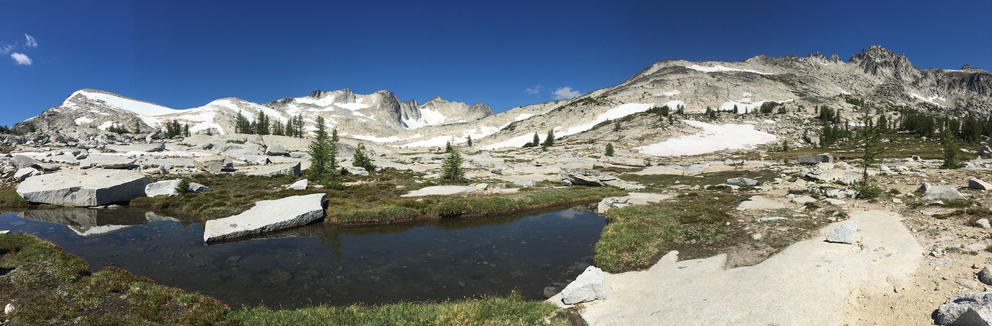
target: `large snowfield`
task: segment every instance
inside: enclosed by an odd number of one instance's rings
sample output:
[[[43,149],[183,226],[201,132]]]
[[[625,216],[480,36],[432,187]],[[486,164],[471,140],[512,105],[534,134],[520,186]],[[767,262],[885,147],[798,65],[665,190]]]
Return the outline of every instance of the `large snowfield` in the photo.
[[[687,156],[704,154],[729,149],[742,149],[751,148],[756,145],[770,143],[778,140],[775,135],[756,130],[752,124],[728,124],[718,125],[685,119],[686,124],[704,130],[700,133],[672,138],[659,143],[635,148],[640,152],[648,155],[661,156]]]

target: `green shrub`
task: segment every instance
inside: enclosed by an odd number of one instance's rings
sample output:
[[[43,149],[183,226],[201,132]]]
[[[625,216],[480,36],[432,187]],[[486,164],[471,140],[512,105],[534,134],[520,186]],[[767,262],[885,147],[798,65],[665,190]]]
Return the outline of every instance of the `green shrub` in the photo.
[[[881,187],[874,185],[864,185],[862,186],[855,186],[854,188],[858,193],[856,198],[869,200],[878,198],[883,192],[883,190]]]

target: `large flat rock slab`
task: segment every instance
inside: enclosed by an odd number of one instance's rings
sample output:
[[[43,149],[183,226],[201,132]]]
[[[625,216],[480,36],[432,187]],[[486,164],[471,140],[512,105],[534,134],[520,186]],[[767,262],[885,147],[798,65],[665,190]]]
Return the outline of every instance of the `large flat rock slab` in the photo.
[[[671,252],[648,270],[604,275],[609,295],[608,299],[585,303],[581,314],[590,325],[839,325],[844,323],[843,308],[847,297],[854,289],[871,287],[892,289],[887,280],[906,280],[923,261],[922,249],[913,236],[900,221],[899,215],[885,211],[864,211],[852,214],[851,220],[857,222],[860,245],[830,243],[823,240],[825,235],[842,223],[831,224],[820,231],[820,235],[794,244],[763,262],[753,266],[724,269],[725,254],[703,259],[677,261],[677,252]],[[559,294],[548,300],[560,305],[563,297]]]
[[[144,174],[138,171],[93,169],[85,171],[68,171],[29,177],[18,185],[15,191],[28,202],[80,207],[99,206],[126,201],[145,196],[145,186],[151,182]]]
[[[204,241],[209,242],[242,237],[290,228],[305,225],[324,217],[323,203],[326,193],[294,196],[273,200],[265,200],[257,202],[254,207],[240,214],[220,219],[210,220],[205,223],[204,236]]]
[[[401,197],[410,197],[437,196],[459,195],[482,191],[483,190],[473,186],[443,185],[441,186],[432,186],[426,187],[409,192],[406,194],[401,195]]]

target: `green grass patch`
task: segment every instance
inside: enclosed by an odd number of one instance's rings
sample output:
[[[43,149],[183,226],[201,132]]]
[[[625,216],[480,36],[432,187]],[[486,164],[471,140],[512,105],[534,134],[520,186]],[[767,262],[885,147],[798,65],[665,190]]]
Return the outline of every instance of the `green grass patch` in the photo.
[[[186,193],[171,197],[138,198],[130,202],[131,207],[149,208],[168,215],[201,221],[231,216],[249,210],[257,201],[283,198],[289,196],[323,192],[327,194],[334,209],[329,209],[328,213],[350,212],[355,210],[381,208],[392,204],[398,196],[410,190],[433,184],[414,182],[415,174],[388,169],[384,172],[365,177],[359,176],[340,176],[339,183],[362,183],[337,189],[320,189],[312,188],[298,191],[282,188],[298,179],[290,176],[272,177],[250,176],[240,174],[196,175],[185,178],[191,182],[203,184],[214,190],[206,193]],[[375,216],[374,212],[359,212],[358,215],[370,215]],[[379,213],[388,213],[388,210],[380,210]],[[162,180],[174,178],[166,176]]]
[[[29,324],[130,325],[144,324],[195,325],[218,325],[231,324],[227,315],[229,309],[217,300],[208,297],[158,285],[147,279],[138,277],[117,268],[106,268],[91,275],[85,262],[74,256],[65,253],[52,244],[27,234],[15,233],[0,236],[0,268],[10,271],[0,277],[0,302],[13,302],[17,311],[9,317],[12,324]]]
[[[512,194],[465,196],[436,196],[417,199],[398,199],[371,207],[368,203],[340,198],[330,198],[328,206],[328,221],[341,224],[383,224],[409,222],[414,220],[459,217],[477,217],[507,214],[523,211],[595,201],[611,196],[622,195],[622,191],[606,187],[571,187],[567,188],[528,188]]]
[[[609,210],[607,214],[608,221],[595,248],[595,265],[609,272],[621,272],[642,269],[653,265],[661,255],[671,250],[680,250],[680,258],[693,258],[711,255],[743,238],[743,233],[733,226],[735,222],[729,212],[745,198],[733,194],[709,192],[695,192],[679,196],[673,200],[654,205],[642,206],[632,206]]]
[[[15,188],[0,188],[0,208],[33,208],[36,206],[28,202],[21,198],[21,196],[17,194]]]
[[[884,143],[884,150],[877,158],[904,158],[917,155],[924,159],[943,159],[943,153],[941,143],[936,138],[925,140],[915,135],[891,132],[883,133],[883,139],[888,139],[888,143]],[[756,153],[750,153],[745,157],[749,159],[786,160],[793,163],[799,155],[831,153],[835,160],[859,160],[863,154],[858,142],[853,140],[842,141],[826,147],[809,147],[793,149],[785,152],[780,151],[768,152],[767,157],[759,158]],[[976,145],[962,144],[961,148],[968,147],[981,147]],[[817,133],[810,133],[810,137],[817,137]]]
[[[435,303],[406,303],[375,306],[356,305],[341,307],[324,306],[291,310],[279,310],[275,311],[261,307],[234,312],[234,320],[246,325],[473,325],[568,325],[567,320],[558,314],[558,308],[552,303],[526,301],[516,296],[505,298],[490,298],[475,300]]]

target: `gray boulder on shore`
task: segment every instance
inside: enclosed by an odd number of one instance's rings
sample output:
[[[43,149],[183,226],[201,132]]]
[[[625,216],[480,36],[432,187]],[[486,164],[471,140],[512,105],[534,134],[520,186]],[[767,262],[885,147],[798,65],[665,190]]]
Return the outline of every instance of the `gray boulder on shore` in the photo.
[[[797,159],[798,163],[803,164],[833,163],[832,155],[828,153],[823,154],[819,154],[803,155],[798,156]]]
[[[177,189],[181,182],[181,179],[174,179],[172,180],[168,180],[151,183],[145,186],[145,193],[147,197],[166,196],[175,196],[179,195],[179,190]]]
[[[16,171],[14,175],[15,179],[19,181],[22,181],[30,177],[40,174],[41,172],[34,168],[28,167],[26,168],[22,168]]]
[[[951,186],[930,186],[929,184],[925,184],[920,188],[924,190],[923,199],[928,200],[964,200],[966,199],[955,187]]]
[[[847,221],[841,224],[835,228],[827,235],[826,240],[828,242],[837,243],[841,243],[850,244],[854,242],[854,236],[857,230],[857,222],[852,220],[851,221]]]
[[[992,292],[977,292],[975,293],[967,293],[956,295],[940,306],[936,312],[934,320],[937,325],[990,325],[992,322]]]
[[[758,182],[756,180],[748,178],[740,177],[736,177],[738,178],[731,178],[726,180],[726,184],[730,185],[739,186],[756,186]]]
[[[605,276],[602,270],[594,266],[589,266],[572,282],[565,287],[562,291],[562,301],[566,304],[574,304],[607,298],[607,292],[605,282]]]
[[[301,163],[297,162],[297,163],[282,164],[259,168],[257,170],[251,171],[247,173],[248,175],[259,176],[273,177],[278,176],[288,175],[297,177],[301,175]]]
[[[992,184],[989,184],[989,183],[977,178],[971,177],[973,178],[969,178],[968,183],[968,187],[969,189],[986,191],[992,189]]]
[[[324,217],[323,203],[326,193],[292,196],[274,200],[265,200],[256,202],[254,207],[240,214],[224,218],[206,221],[204,229],[204,242],[209,242],[242,237],[290,228],[305,225]]]
[[[94,169],[86,171],[68,171],[50,174],[34,176],[26,179],[17,186],[16,192],[28,202],[81,207],[100,206],[118,202],[128,201],[145,195],[145,186],[151,182],[143,173],[136,171]]]

